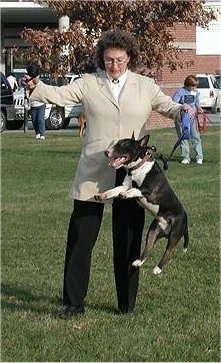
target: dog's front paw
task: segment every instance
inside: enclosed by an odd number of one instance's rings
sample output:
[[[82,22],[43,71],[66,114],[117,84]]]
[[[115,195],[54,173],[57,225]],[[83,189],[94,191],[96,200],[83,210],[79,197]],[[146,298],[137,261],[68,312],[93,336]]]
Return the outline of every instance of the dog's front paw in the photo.
[[[118,197],[122,199],[126,199],[127,198],[127,194],[125,192],[121,192],[123,193],[120,193]]]
[[[125,199],[130,199],[136,197],[142,197],[141,192],[138,190],[134,188],[133,188],[131,189],[130,189],[124,192],[121,192],[119,195],[120,198]]]
[[[105,193],[102,193],[94,195],[94,199],[97,201],[102,201],[106,199],[107,197]]]

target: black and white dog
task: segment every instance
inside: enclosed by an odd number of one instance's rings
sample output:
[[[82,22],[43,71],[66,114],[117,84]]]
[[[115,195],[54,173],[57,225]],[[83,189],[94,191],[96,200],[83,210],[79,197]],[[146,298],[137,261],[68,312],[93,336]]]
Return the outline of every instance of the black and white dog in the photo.
[[[109,159],[109,166],[117,169],[123,166],[126,168],[127,174],[122,185],[98,194],[94,196],[95,200],[101,201],[117,197],[124,198],[136,198],[139,204],[153,214],[155,217],[150,226],[146,238],[146,245],[139,259],[135,260],[132,265],[139,268],[149,256],[152,249],[155,243],[159,238],[164,237],[168,238],[166,249],[160,261],[153,271],[154,274],[160,274],[164,266],[168,261],[174,248],[182,237],[184,237],[184,252],[186,252],[189,240],[187,219],[187,215],[181,203],[172,189],[167,180],[164,173],[153,156],[156,151],[155,147],[148,146],[149,136],[148,134],[138,141],[134,137],[120,140],[113,146],[111,146],[104,152]]]

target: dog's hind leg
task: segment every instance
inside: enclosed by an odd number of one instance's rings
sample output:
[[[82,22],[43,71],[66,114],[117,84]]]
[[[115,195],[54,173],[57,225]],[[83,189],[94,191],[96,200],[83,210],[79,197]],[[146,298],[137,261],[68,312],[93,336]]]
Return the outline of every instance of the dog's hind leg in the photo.
[[[184,236],[184,252],[186,252],[189,240],[188,228],[187,221],[187,217],[184,213],[184,216],[182,217],[177,218],[173,219],[170,231],[169,230],[166,234],[168,237],[168,241],[165,252],[164,253],[160,261],[153,271],[154,274],[159,274],[161,273],[163,268],[168,262],[174,249],[182,237]]]
[[[179,222],[174,223],[169,234],[168,241],[165,252],[164,253],[160,261],[157,266],[156,265],[153,271],[154,274],[160,274],[162,271],[163,267],[167,264],[170,259],[172,253],[177,244],[184,234],[183,230],[181,228],[182,221],[177,221]]]
[[[170,259],[171,255],[179,240],[179,239],[177,240],[169,239],[167,245],[166,249],[159,263],[154,267],[153,272],[155,274],[160,274],[162,271],[163,267],[167,264]]]
[[[145,247],[139,259],[136,260],[131,264],[136,267],[141,267],[148,257],[149,257],[152,250],[157,239],[162,238],[160,237],[164,236],[164,233],[158,224],[156,219],[154,219],[154,220],[149,228],[146,239],[146,242]]]

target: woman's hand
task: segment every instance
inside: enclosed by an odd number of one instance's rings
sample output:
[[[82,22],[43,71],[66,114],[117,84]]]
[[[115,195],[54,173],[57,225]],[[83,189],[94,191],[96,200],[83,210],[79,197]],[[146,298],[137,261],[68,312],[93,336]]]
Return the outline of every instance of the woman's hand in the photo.
[[[33,77],[28,76],[30,75],[25,74],[25,75],[22,79],[22,81],[30,91],[33,91],[38,83],[39,83],[39,76]]]
[[[196,109],[192,107],[188,104],[185,103],[181,105],[181,109],[185,111],[188,111],[190,117],[193,118],[196,116]]]

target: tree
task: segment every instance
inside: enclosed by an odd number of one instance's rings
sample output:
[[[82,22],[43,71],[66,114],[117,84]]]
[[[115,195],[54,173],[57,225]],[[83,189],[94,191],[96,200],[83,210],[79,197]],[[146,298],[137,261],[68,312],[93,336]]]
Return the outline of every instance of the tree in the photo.
[[[194,0],[178,1],[180,0],[148,1],[131,0],[121,1],[110,0],[100,1],[88,1],[84,0],[80,1],[76,0],[71,1],[35,0],[38,3],[47,3],[50,8],[59,16],[69,15],[71,24],[70,28],[66,31],[51,30],[47,28],[43,30],[35,30],[25,28],[22,34],[22,38],[34,45],[23,55],[28,60],[34,59],[40,63],[43,69],[58,70],[66,71],[67,69],[80,70],[86,66],[85,59],[93,59],[94,53],[94,48],[96,41],[102,32],[111,29],[117,28],[129,31],[136,36],[140,51],[140,63],[145,66],[148,70],[160,70],[163,66],[167,65],[172,71],[185,66],[185,62],[178,61],[180,49],[173,45],[173,37],[171,31],[174,25],[181,24],[188,26],[193,24],[206,28],[211,20],[217,19],[215,13],[210,9],[206,9],[203,5],[206,1]],[[68,54],[63,51],[68,48]]]

